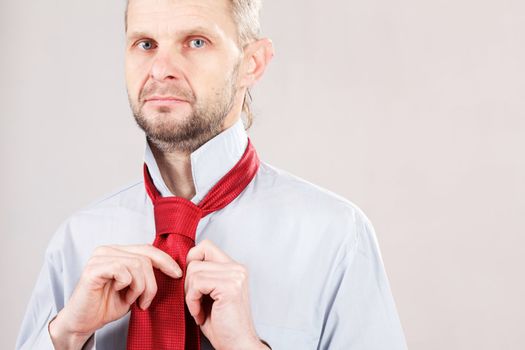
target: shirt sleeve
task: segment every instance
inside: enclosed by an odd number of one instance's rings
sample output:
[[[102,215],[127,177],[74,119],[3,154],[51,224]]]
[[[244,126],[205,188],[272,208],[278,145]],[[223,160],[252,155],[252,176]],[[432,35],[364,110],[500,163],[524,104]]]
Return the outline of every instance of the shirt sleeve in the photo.
[[[46,250],[44,263],[41,269],[24,316],[16,344],[16,349],[25,350],[25,349],[38,350],[53,350],[54,347],[49,334],[48,327],[49,323],[64,306],[64,281],[63,276],[62,259],[60,254],[56,249],[52,249],[51,243]],[[82,349],[85,350],[95,350],[95,345],[94,336],[91,336]]]
[[[61,279],[61,268],[56,263],[48,248],[46,251],[44,263],[41,269],[35,286],[32,293],[21,327],[16,344],[16,349],[54,349],[48,330],[48,324],[63,306],[63,291]]]
[[[329,286],[330,289],[321,337],[319,342],[318,349],[387,350],[406,350],[406,343],[380,253],[374,230],[371,224],[365,217],[357,220],[355,242],[349,247],[337,266],[335,270]]]

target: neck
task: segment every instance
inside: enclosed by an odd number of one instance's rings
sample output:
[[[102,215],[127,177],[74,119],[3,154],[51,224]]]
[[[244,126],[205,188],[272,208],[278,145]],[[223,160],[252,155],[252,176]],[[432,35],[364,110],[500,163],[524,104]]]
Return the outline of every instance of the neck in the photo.
[[[176,196],[190,200],[196,195],[195,185],[193,181],[191,159],[191,152],[179,151],[181,150],[164,151],[158,147],[152,142],[148,141],[163,180],[170,192]],[[232,126],[240,117],[240,112],[237,118],[227,118],[223,124],[222,131]]]
[[[195,194],[195,186],[193,181],[191,165],[191,153],[177,151],[167,152],[163,152],[150,141],[150,147],[154,156],[163,180],[170,191],[172,193],[176,196],[190,200]]]

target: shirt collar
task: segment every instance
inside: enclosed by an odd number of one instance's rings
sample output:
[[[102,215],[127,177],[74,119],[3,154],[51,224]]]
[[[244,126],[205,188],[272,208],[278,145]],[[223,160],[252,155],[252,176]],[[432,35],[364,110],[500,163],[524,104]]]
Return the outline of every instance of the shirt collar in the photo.
[[[215,184],[238,162],[244,153],[247,145],[248,139],[242,120],[240,119],[233,125],[205,143],[190,155],[193,181],[195,186],[196,194],[191,200],[194,204],[198,204]],[[163,197],[174,196],[170,191],[163,180],[159,169],[149,144],[146,140],[144,160],[147,166],[154,184]]]

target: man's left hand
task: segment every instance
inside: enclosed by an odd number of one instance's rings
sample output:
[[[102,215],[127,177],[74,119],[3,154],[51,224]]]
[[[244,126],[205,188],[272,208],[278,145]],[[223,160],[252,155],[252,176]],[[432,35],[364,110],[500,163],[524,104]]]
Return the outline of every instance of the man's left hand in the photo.
[[[256,333],[251,314],[248,286],[248,271],[244,266],[236,262],[223,252],[209,240],[204,240],[190,250],[187,256],[187,268],[185,282],[186,303],[191,314],[205,335],[216,350],[231,349],[268,349],[259,339]]]

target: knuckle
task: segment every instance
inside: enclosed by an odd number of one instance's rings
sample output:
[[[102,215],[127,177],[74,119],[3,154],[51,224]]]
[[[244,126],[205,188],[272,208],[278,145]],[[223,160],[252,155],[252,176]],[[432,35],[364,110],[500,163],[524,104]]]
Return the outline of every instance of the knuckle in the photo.
[[[198,273],[195,273],[191,276],[187,276],[187,278],[188,288],[191,290],[197,289],[197,285],[200,273],[196,272]]]
[[[236,283],[236,285],[243,285],[241,284],[245,281],[245,277],[243,273],[241,272],[237,272],[234,279]]]
[[[125,271],[125,267],[123,263],[121,261],[117,260],[115,260],[108,266],[110,266],[112,270],[121,272]]]
[[[141,264],[142,264],[148,267],[152,266],[152,264],[150,259],[144,256],[139,256],[139,257]]]
[[[239,275],[239,277],[243,279],[243,280],[247,280],[249,274],[248,269],[245,265],[239,264],[237,264],[238,271]]]
[[[186,275],[185,282],[189,288],[193,287],[195,278],[195,274],[191,274],[187,273]]]
[[[120,260],[118,260],[114,262],[115,269],[119,270],[121,272],[126,272],[128,271],[126,266],[124,262]]]
[[[134,278],[135,285],[137,286],[137,290],[141,293],[146,289],[146,285],[144,279],[142,278]]]
[[[136,257],[135,257],[131,260],[130,264],[132,268],[137,269],[141,268],[142,266],[142,262],[140,258]]]
[[[236,289],[241,289],[247,284],[248,278],[247,270],[238,270],[233,273],[233,277],[232,280],[233,284]]]
[[[189,275],[195,273],[198,266],[198,261],[191,261],[187,264],[186,269],[186,274]]]
[[[229,286],[227,289],[230,290],[231,294],[236,294],[240,292],[243,288],[244,285],[241,279],[235,278],[230,281]]]

